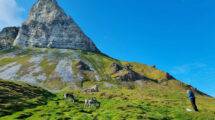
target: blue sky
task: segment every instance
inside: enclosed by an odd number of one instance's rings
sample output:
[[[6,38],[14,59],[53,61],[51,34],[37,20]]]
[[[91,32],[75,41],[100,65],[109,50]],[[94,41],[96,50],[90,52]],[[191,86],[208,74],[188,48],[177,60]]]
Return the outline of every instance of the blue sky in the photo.
[[[121,60],[130,61],[134,61],[151,65],[155,65],[160,69],[168,72],[179,80],[190,84],[204,92],[215,97],[215,54],[214,56],[215,48],[215,12],[215,1],[213,0],[58,0],[59,5],[74,19],[88,36],[93,40],[100,50],[110,56]],[[0,0],[0,29],[6,26],[19,26],[23,20],[27,18],[30,7],[37,1],[35,0]]]

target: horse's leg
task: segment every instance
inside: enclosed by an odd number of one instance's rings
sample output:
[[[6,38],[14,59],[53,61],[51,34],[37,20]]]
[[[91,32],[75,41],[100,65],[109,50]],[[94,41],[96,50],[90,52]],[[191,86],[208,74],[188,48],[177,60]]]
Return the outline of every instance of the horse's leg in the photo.
[[[85,109],[87,107],[87,103],[85,103],[84,106]]]
[[[84,108],[85,106],[85,108],[89,106],[89,104],[88,100],[85,100]]]
[[[97,108],[96,105],[95,101],[94,103],[93,103],[95,108]]]
[[[90,105],[91,104],[87,103],[87,107],[90,107]]]
[[[91,103],[89,101],[88,107],[92,106],[91,105]]]
[[[97,102],[97,103],[100,108],[100,102]]]

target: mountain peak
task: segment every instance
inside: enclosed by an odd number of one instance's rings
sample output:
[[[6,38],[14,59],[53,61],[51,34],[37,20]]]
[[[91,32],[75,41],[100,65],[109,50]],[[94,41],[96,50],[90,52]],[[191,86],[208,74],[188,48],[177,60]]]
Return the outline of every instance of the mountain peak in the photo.
[[[93,42],[93,41],[88,38],[80,28],[74,21],[73,19],[66,14],[62,8],[60,8],[56,0],[38,0],[36,4],[34,4],[30,11],[28,19],[23,23],[17,36],[16,40],[14,41],[14,45],[16,46],[27,47],[36,47],[49,48],[70,49],[79,49],[88,51],[99,52],[99,51]]]
[[[56,0],[40,0],[31,8],[31,12],[30,10],[28,21],[32,21],[31,20],[40,22],[44,23],[42,22],[52,22],[54,20],[67,20],[68,18],[68,17],[63,10],[63,9],[60,8],[57,3]]]

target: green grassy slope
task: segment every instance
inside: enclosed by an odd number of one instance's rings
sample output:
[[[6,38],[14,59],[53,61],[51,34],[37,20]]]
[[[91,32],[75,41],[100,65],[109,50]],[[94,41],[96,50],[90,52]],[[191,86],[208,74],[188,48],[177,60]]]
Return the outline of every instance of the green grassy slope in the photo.
[[[154,67],[143,64],[132,62],[119,61],[102,54],[98,54],[79,50],[66,50],[50,49],[32,48],[28,49],[15,48],[1,52],[0,53],[0,73],[4,73],[10,75],[17,74],[13,79],[17,79],[21,82],[24,78],[26,82],[32,81],[28,76],[34,77],[37,79],[33,83],[38,84],[50,90],[54,90],[58,89],[62,91],[54,95],[41,88],[23,83],[10,81],[0,80],[0,93],[1,91],[0,100],[0,120],[14,120],[18,119],[31,120],[87,120],[95,119],[102,120],[134,120],[138,119],[161,120],[170,120],[174,119],[183,120],[208,120],[213,120],[215,117],[215,99],[208,96],[194,88],[169,76],[169,74]],[[111,66],[114,62],[115,63],[121,66],[130,66],[130,69],[141,77],[132,81],[120,81],[115,78],[118,76],[128,74],[130,70],[123,70],[120,72],[113,73]],[[65,60],[67,63],[63,71],[68,71],[68,67],[72,69],[74,79],[71,83],[67,81],[56,72],[57,66]],[[186,91],[187,88],[191,88],[196,94],[197,98],[197,102],[200,112],[189,112],[185,110],[188,108],[192,108],[187,96]],[[95,97],[102,103],[101,108],[96,110],[93,108],[84,108],[84,99],[89,97]],[[64,103],[63,96],[64,91],[73,92],[78,99],[78,103]],[[85,94],[81,92],[82,89],[90,87],[96,84],[99,84],[100,93]],[[81,61],[85,63],[82,67],[87,68],[85,69],[93,68],[93,70],[80,70],[80,66],[76,66]],[[20,69],[9,74],[12,67],[20,65]],[[32,62],[31,59],[37,57],[38,55],[40,59],[36,62]],[[36,68],[41,68],[35,72],[31,74]],[[42,75],[46,79],[40,80],[40,79]],[[75,84],[76,91],[73,89]],[[28,77],[21,78],[26,75]]]
[[[99,54],[77,50],[68,50],[50,49],[32,48],[26,49],[16,48],[0,52],[0,72],[4,72],[8,74],[10,73],[10,68],[21,66],[17,71],[11,73],[12,75],[17,74],[11,79],[33,83],[35,83],[51,90],[57,90],[55,89],[64,90],[75,87],[70,87],[74,85],[79,88],[85,88],[90,86],[94,84],[99,84],[101,88],[106,88],[104,82],[108,82],[108,83],[116,85],[116,87],[120,88],[124,85],[131,88],[133,87],[138,87],[132,83],[126,82],[123,83],[116,80],[115,77],[121,75],[125,74],[129,71],[120,72],[113,74],[112,73],[111,65],[114,63],[118,64],[122,66],[126,66],[129,65],[133,71],[137,73],[139,76],[143,76],[146,78],[139,78],[137,83],[148,84],[148,85],[142,85],[142,87],[149,89],[150,87],[154,89],[158,89],[159,87],[172,88],[176,88],[180,90],[186,88],[187,85],[176,80],[172,79],[167,79],[168,73],[148,65],[132,62],[119,61],[109,57],[102,54]],[[61,61],[65,61],[67,62],[67,66],[71,68],[73,73],[74,80],[72,84],[63,78],[58,75],[60,74],[56,72],[57,67]],[[76,64],[80,60],[88,64],[87,68],[91,66],[94,70],[88,70],[82,71],[77,68]],[[31,59],[35,59],[39,59],[38,62],[32,62]],[[60,71],[63,71],[69,70],[65,68]],[[28,80],[29,76],[34,80]],[[44,77],[42,80],[40,76]],[[150,85],[151,83],[154,85]],[[40,68],[37,70],[35,69]]]
[[[24,83],[11,81],[5,80],[0,79],[0,117],[3,116],[11,114],[15,113],[14,112],[23,110],[26,108],[33,108],[37,106],[38,105],[42,105],[46,104],[49,97],[54,96],[54,95],[43,89],[39,87],[31,85]]]
[[[186,111],[186,108],[191,108],[190,102],[187,98],[186,93],[178,93],[162,91],[148,90],[113,89],[111,90],[102,90],[98,93],[90,93],[86,94],[79,90],[71,91],[75,96],[78,102],[72,103],[68,100],[64,104],[63,95],[66,92],[56,93],[57,96],[48,101],[48,105],[42,105],[35,108],[27,109],[23,111],[14,113],[13,115],[7,116],[0,118],[0,120],[17,120],[21,119],[28,120],[96,120],[94,119],[103,120],[144,120],[142,119],[151,120],[173,120],[171,119],[180,120],[214,120],[215,116],[215,109],[214,107],[215,103],[214,99],[205,96],[201,96],[197,95],[197,104],[199,108],[200,112],[190,112]],[[96,97],[101,103],[101,107],[97,109],[93,107],[89,108],[84,108],[84,99],[93,97]]]
[[[32,48],[27,49],[15,48],[1,52],[0,53],[0,68],[8,67],[0,71],[3,72],[13,67],[21,66],[19,70],[14,74],[17,74],[16,78],[12,78],[16,80],[22,81],[22,80],[27,82],[30,80],[23,80],[22,76],[28,76],[29,74],[32,78],[36,79],[33,83],[41,84],[42,86],[51,90],[55,90],[57,89],[64,90],[68,88],[74,88],[70,83],[64,80],[59,75],[56,71],[57,65],[63,60],[67,60],[68,64],[72,69],[74,78],[74,83],[77,87],[81,88],[90,86],[95,83],[99,81],[100,87],[107,87],[103,85],[103,81],[113,84],[118,85],[118,82],[115,78],[121,74],[126,74],[128,71],[123,71],[126,73],[120,73],[112,74],[111,75],[112,71],[110,67],[114,62],[122,66],[130,65],[133,71],[134,71],[140,75],[145,77],[149,80],[156,82],[160,82],[166,79],[167,73],[165,72],[147,65],[131,62],[119,61],[102,54],[98,54],[90,52],[87,52],[79,50],[68,50],[50,49]],[[76,64],[80,60],[87,64],[91,66],[94,70],[82,71],[78,70]],[[31,61],[32,57],[34,59],[35,57],[39,57],[39,63]],[[42,75],[45,77],[43,81],[37,77]],[[33,73],[30,73],[36,69],[36,68],[41,68]],[[145,79],[139,79],[142,80],[147,80]],[[11,64],[11,66],[6,66]],[[119,87],[121,86],[116,86]]]

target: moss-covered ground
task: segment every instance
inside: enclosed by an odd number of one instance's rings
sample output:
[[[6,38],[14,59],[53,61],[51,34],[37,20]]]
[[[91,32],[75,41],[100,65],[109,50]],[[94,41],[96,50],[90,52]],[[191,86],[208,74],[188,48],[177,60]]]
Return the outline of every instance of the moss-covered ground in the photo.
[[[25,83],[12,81],[4,80],[0,79],[0,117],[3,116],[13,114],[14,112],[23,110],[27,108],[33,108],[39,105],[45,105],[47,102],[49,97],[54,96],[56,96],[55,95],[39,87],[31,85]]]
[[[177,93],[169,91],[169,92],[161,90],[157,91],[158,90],[128,89],[123,88],[121,89],[103,89],[96,93],[84,93],[80,90],[73,90],[65,92],[56,93],[55,96],[49,94],[44,90],[39,89],[34,86],[29,86],[31,87],[15,88],[13,89],[17,92],[11,91],[11,95],[17,93],[18,98],[14,96],[13,99],[6,99],[7,94],[1,94],[1,98],[4,97],[7,104],[15,104],[11,101],[17,101],[23,109],[16,110],[9,113],[12,115],[5,114],[1,114],[0,120],[139,120],[144,120],[142,119],[151,120],[173,120],[171,119],[180,120],[214,120],[215,116],[215,99],[206,96],[197,95],[197,104],[199,108],[200,112],[196,112],[192,111],[190,112],[186,110],[187,108],[192,109],[189,99],[188,100],[185,92]],[[101,107],[96,109],[92,106],[89,108],[84,108],[84,100],[87,98],[91,98],[96,97],[101,103]],[[64,93],[73,93],[78,102],[73,103],[67,100],[65,104],[63,96]],[[10,109],[16,109],[13,107],[3,108],[1,103],[1,109],[10,111]],[[6,80],[5,86],[9,86],[14,82],[9,82],[9,85]],[[23,83],[17,83],[17,82],[13,84],[23,85]],[[42,100],[41,96],[48,98]],[[23,91],[18,91],[18,89],[23,89]],[[7,87],[3,89],[8,89]],[[35,97],[37,98],[30,98]]]

